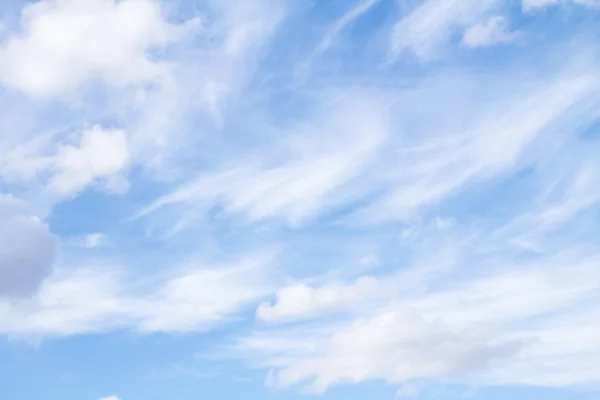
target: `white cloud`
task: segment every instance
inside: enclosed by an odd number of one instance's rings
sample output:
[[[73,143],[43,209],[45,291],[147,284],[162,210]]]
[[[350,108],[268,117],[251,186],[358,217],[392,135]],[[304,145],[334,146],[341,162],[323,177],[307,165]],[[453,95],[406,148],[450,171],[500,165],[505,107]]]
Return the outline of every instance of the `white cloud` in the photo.
[[[388,182],[394,182],[388,193],[359,212],[361,217],[372,222],[393,218],[406,219],[422,206],[435,203],[471,182],[481,179],[486,179],[513,167],[526,155],[528,147],[547,130],[551,130],[554,123],[570,121],[575,125],[581,117],[573,107],[577,104],[585,104],[591,96],[597,96],[597,88],[600,83],[599,76],[592,70],[587,72],[579,71],[567,71],[543,83],[537,83],[524,89],[517,89],[474,118],[471,125],[449,134],[450,124],[445,124],[439,131],[434,127],[423,133],[423,140],[401,149],[403,167],[396,165],[398,176],[389,171]],[[445,114],[449,110],[458,114],[462,111],[450,107],[438,111]],[[434,105],[435,99],[431,98],[430,108],[434,112],[438,110]],[[421,93],[414,93],[412,102],[419,101]],[[434,90],[439,94],[443,87],[440,83]],[[454,93],[453,101],[458,102],[458,94]],[[416,107],[415,113],[422,112]]]
[[[71,194],[81,190],[94,181],[117,176],[122,169],[126,167],[130,160],[125,133],[119,130],[105,130],[97,125],[90,129],[82,132],[77,145],[63,145],[59,146],[51,167],[55,172],[49,183],[50,189],[63,196]],[[113,186],[111,180],[106,181],[109,190],[120,191],[128,187]]]
[[[184,206],[189,212],[179,217],[178,230],[194,222],[189,216],[198,215],[188,210],[203,210],[215,203],[222,204],[227,212],[243,215],[248,221],[253,222],[265,219],[280,218],[293,225],[301,223],[320,212],[325,204],[334,204],[345,199],[336,199],[331,196],[334,189],[339,189],[361,173],[363,167],[371,163],[388,135],[387,109],[385,103],[365,97],[351,96],[339,99],[320,117],[314,125],[308,124],[289,136],[279,145],[289,155],[284,158],[270,148],[264,149],[266,154],[248,155],[235,165],[202,174],[197,178],[158,200],[140,212],[139,217],[169,206]]]
[[[176,59],[170,62],[176,64],[168,84],[158,86],[146,91],[132,102],[130,97],[123,98],[118,95],[114,100],[128,112],[132,152],[141,165],[154,175],[163,180],[189,173],[189,168],[182,166],[190,155],[190,150],[200,142],[210,142],[215,125],[220,126],[224,124],[224,111],[234,109],[241,103],[246,105],[247,99],[243,96],[256,75],[259,66],[287,14],[286,2],[232,0],[227,2],[214,1],[204,2],[200,14],[203,22],[201,33],[193,45],[183,46]],[[194,154],[191,159],[196,160],[199,154]]]
[[[126,179],[121,174],[131,161],[126,137],[124,131],[105,129],[97,125],[74,136],[72,140],[57,144],[44,143],[40,146],[34,141],[24,143],[7,151],[0,167],[0,174],[13,181],[24,181],[32,184],[45,185],[50,192],[62,197],[67,197],[76,194],[91,184],[100,183],[109,191],[116,192],[122,192],[127,190],[128,186]]]
[[[121,400],[115,395],[111,395],[113,396],[104,397],[99,399],[100,400]]]
[[[468,372],[485,367],[487,363],[495,359],[510,356],[521,347],[519,342],[498,342],[472,331],[452,331],[437,323],[429,323],[418,317],[400,312],[382,314],[374,318],[357,321],[350,326],[337,332],[326,341],[323,353],[315,357],[301,360],[278,372],[276,376],[277,385],[287,386],[308,380],[315,391],[322,392],[332,385],[344,381],[358,382],[368,379],[384,379],[391,382],[400,382],[412,379],[442,378],[454,374]]]
[[[600,261],[597,255],[595,214],[600,194],[597,134],[583,135],[597,121],[600,81],[595,54],[544,45],[516,60],[503,52],[508,70],[488,63],[472,69],[462,57],[431,65],[381,65],[374,51],[362,56],[356,43],[342,43],[342,33],[378,2],[362,0],[328,29],[310,57],[318,73],[304,82],[289,82],[296,52],[302,53],[311,43],[291,43],[304,19],[282,24],[288,13],[284,1],[203,2],[201,34],[177,49],[168,47],[200,25],[169,23],[158,2],[147,0],[43,0],[24,8],[20,32],[7,31],[0,41],[0,81],[10,88],[0,99],[0,189],[26,196],[34,207],[74,197],[91,187],[125,194],[130,178],[136,189],[100,214],[122,216],[146,201],[136,220],[100,222],[112,226],[110,247],[93,217],[79,214],[81,202],[65,203],[51,221],[64,232],[93,232],[72,242],[95,251],[67,248],[64,263],[51,275],[56,242],[44,222],[9,196],[0,197],[0,335],[21,338],[44,338],[127,330],[138,334],[202,332],[233,320],[258,318],[251,332],[232,332],[240,340],[230,349],[234,357],[270,371],[266,383],[275,387],[303,386],[321,392],[334,385],[375,380],[401,385],[410,394],[406,381],[432,380],[479,384],[577,385],[600,382],[600,341],[597,332]],[[455,39],[472,48],[514,40],[508,26],[528,30],[497,16],[506,3],[499,0],[428,0],[412,3],[393,29],[393,61],[408,51],[422,61],[435,60]],[[73,109],[60,102],[35,101],[17,91],[46,99],[98,84],[107,85]],[[190,248],[233,254],[233,262],[206,263],[193,256],[183,266],[169,258],[181,259]],[[269,256],[246,254],[242,249],[268,246],[273,239],[288,245],[276,270]],[[128,258],[137,265],[82,266],[80,257]],[[151,235],[164,229],[172,235],[155,250]],[[329,51],[336,41],[353,56],[349,60]],[[541,54],[551,47],[557,64],[550,64]],[[103,125],[75,131],[87,121],[103,121]],[[111,201],[109,196],[94,196],[93,202]],[[73,217],[85,230],[69,225]],[[148,237],[138,234],[147,222]],[[355,279],[364,272],[377,277]],[[146,256],[158,254],[165,262]]]
[[[157,2],[150,0],[90,0],[86,1],[72,0],[44,0],[24,7],[21,14],[21,32],[6,34],[0,48],[0,82],[9,87],[23,91],[30,95],[43,97],[57,95],[97,81],[112,86],[122,87],[130,85],[149,84],[165,77],[168,71],[168,65],[151,57],[150,52],[163,48],[178,38],[195,23],[184,25],[174,25],[165,20]]]
[[[50,234],[47,226],[38,218],[27,214],[20,203],[11,196],[0,194],[0,252],[0,303],[5,298],[23,298],[34,294],[43,282],[51,273],[58,240]]]
[[[600,7],[600,0],[523,0],[522,5],[523,10],[528,11],[533,11],[537,9],[543,9],[551,6],[570,3],[583,6],[594,7]]]
[[[473,48],[490,46],[496,44],[512,42],[517,38],[517,34],[510,31],[507,19],[501,16],[497,16],[491,18],[484,22],[473,25],[467,28],[464,33],[462,41],[463,45]]]
[[[272,260],[269,255],[250,255],[231,264],[212,265],[207,267],[192,265],[176,268],[172,272],[148,276],[140,283],[119,269],[95,267],[59,270],[43,283],[36,295],[25,301],[14,304],[0,301],[0,332],[17,337],[59,337],[86,333],[111,331],[117,329],[130,329],[141,333],[160,332],[191,332],[204,331],[234,317],[244,307],[256,302],[271,290],[266,271]]]
[[[391,38],[391,51],[395,59],[404,51],[409,51],[422,61],[428,61],[437,58],[444,51],[443,46],[447,44],[454,32],[459,29],[477,23],[500,6],[501,2],[497,0],[427,0],[418,6],[406,16],[402,17],[394,26]]]
[[[368,277],[358,278],[355,284],[346,286],[338,285],[326,286],[318,288],[312,288],[303,284],[299,284],[285,287],[275,292],[276,299],[274,303],[262,303],[256,311],[257,317],[263,320],[272,321],[298,319],[319,315],[348,307],[359,302],[366,297],[374,295],[377,289],[376,279]]]
[[[324,105],[302,125],[285,130],[286,139],[237,154],[236,161],[225,162],[161,197],[138,213],[138,217],[170,212],[168,232],[174,233],[187,228],[202,217],[211,206],[218,205],[228,214],[243,217],[248,222],[275,220],[298,226],[343,206],[350,206],[369,196],[369,201],[353,210],[351,219],[355,222],[371,224],[391,219],[408,220],[424,206],[435,204],[469,184],[510,170],[529,154],[529,146],[557,121],[581,120],[575,106],[596,95],[600,79],[594,66],[585,62],[581,68],[567,66],[561,71],[533,79],[527,75],[489,84],[489,76],[465,78],[461,75],[443,75],[424,80],[417,86],[388,93],[365,94],[359,91],[341,91],[335,101],[318,100]],[[480,107],[482,112],[472,115],[473,107]]]
[[[477,269],[489,271],[485,275],[452,279],[440,270],[433,276],[424,275],[425,281],[410,279],[411,271],[405,271],[379,282],[397,289],[387,302],[362,300],[371,305],[370,312],[363,309],[362,316],[350,323],[337,319],[326,319],[306,327],[278,327],[265,331],[258,331],[242,338],[232,349],[232,356],[245,358],[254,365],[272,369],[269,381],[275,387],[302,385],[321,393],[331,386],[345,382],[357,383],[367,380],[383,380],[394,383],[425,379],[441,379],[445,381],[461,376],[461,382],[476,384],[503,384],[520,383],[562,386],[600,379],[599,373],[587,368],[600,360],[599,341],[592,339],[595,321],[589,316],[600,311],[595,295],[600,288],[600,258],[569,251],[557,253],[542,259],[493,270],[487,265],[479,265]],[[412,285],[401,287],[398,283],[412,281]],[[551,384],[551,376],[561,378]],[[553,373],[544,372],[551,364]],[[568,340],[580,336],[580,341]]]

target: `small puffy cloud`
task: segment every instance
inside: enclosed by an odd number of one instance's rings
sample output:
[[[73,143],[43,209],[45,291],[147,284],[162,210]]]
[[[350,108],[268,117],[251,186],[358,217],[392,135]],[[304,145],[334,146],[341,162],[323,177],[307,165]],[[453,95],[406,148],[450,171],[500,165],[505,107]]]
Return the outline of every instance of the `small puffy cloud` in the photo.
[[[113,396],[103,397],[98,400],[121,400],[120,398],[115,395],[111,395]]]
[[[76,194],[92,184],[101,183],[104,188],[111,192],[121,193],[128,190],[128,182],[122,174],[122,170],[127,167],[131,159],[125,132],[121,130],[105,129],[97,125],[74,135],[69,141],[39,145],[33,141],[24,143],[8,151],[0,162],[0,175],[15,182],[24,183],[33,186],[39,185],[47,187],[50,192],[61,197],[68,197]]]
[[[475,24],[466,29],[463,36],[462,43],[464,46],[472,48],[485,47],[497,44],[512,42],[517,38],[517,34],[510,31],[507,19],[501,16],[495,16],[482,23]]]
[[[13,197],[0,194],[0,251],[0,298],[18,298],[27,297],[35,293],[45,278],[51,274],[53,261],[57,245],[57,241],[48,230],[47,226],[38,218],[24,213],[19,204]]]
[[[346,307],[359,301],[366,296],[372,295],[377,288],[376,281],[374,278],[364,277],[357,280],[354,285],[343,286],[339,285],[335,286],[327,286],[319,288],[312,288],[304,284],[300,284],[286,287],[279,290],[276,294],[276,300],[273,304],[263,303],[258,307],[256,313],[259,318],[268,321],[284,320],[304,318],[322,314]]]
[[[192,24],[176,25],[168,23],[161,13],[159,3],[151,0],[87,0],[44,0],[24,7],[21,14],[21,31],[6,33],[6,38],[0,45],[0,82],[7,86],[37,97],[53,96],[76,88],[80,85],[95,81],[119,87],[130,85],[152,83],[167,73],[167,65],[151,56],[152,50],[160,49],[177,39],[192,26],[197,25],[195,19]]]
[[[89,184],[99,179],[115,177],[130,162],[130,156],[125,135],[122,130],[105,130],[98,126],[94,127],[81,133],[78,145],[63,145],[59,147],[53,163],[52,169],[56,171],[49,183],[51,189],[61,195],[68,195],[78,192]],[[119,191],[124,190],[120,187],[111,185],[110,178],[107,182],[109,190]]]

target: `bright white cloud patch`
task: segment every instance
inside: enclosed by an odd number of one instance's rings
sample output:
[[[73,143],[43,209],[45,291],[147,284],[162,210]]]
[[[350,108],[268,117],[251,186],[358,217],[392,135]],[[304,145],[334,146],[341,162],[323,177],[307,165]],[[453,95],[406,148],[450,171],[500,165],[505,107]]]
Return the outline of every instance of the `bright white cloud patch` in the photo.
[[[63,143],[49,144],[43,143],[39,145],[35,141],[27,142],[11,149],[5,153],[4,162],[0,171],[6,178],[18,182],[23,182],[31,184],[40,183],[46,186],[49,191],[61,197],[66,197],[76,194],[90,185],[98,183],[109,191],[114,192],[124,192],[129,186],[121,171],[127,167],[131,159],[125,134],[122,130],[105,129],[100,126],[93,127],[64,139]]]
[[[69,195],[82,189],[91,183],[99,179],[105,179],[108,189],[121,192],[125,187],[119,185],[118,181],[109,180],[113,177],[118,179],[118,173],[129,163],[130,157],[124,132],[116,130],[103,130],[99,125],[81,133],[77,144],[64,144],[59,147],[50,168],[55,172],[49,183],[50,189],[62,195]]]
[[[72,0],[44,0],[27,6],[22,11],[20,32],[4,35],[0,48],[0,82],[9,87],[23,91],[34,96],[50,96],[59,94],[96,81],[113,86],[121,87],[134,84],[148,84],[165,77],[169,66],[149,55],[151,51],[160,49],[179,37],[185,27],[171,24],[163,18],[158,2],[150,0],[90,0],[86,1]]]
[[[332,286],[317,288],[312,288],[302,284],[290,286],[281,289],[276,292],[276,300],[274,304],[262,303],[258,308],[256,312],[257,316],[261,319],[269,321],[303,318],[333,311],[337,309],[348,307],[359,302],[364,298],[375,294],[376,286],[376,282],[374,278],[364,277],[357,280],[356,284],[349,286]]]

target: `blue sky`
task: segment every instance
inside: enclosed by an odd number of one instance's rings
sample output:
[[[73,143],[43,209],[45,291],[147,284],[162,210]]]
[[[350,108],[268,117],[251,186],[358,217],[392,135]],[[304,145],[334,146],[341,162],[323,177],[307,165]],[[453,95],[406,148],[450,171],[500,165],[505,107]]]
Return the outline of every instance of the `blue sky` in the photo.
[[[261,399],[505,399],[600,400],[600,86],[600,3],[596,0],[368,0],[357,1],[217,0],[12,0],[0,4],[0,399],[135,400],[230,398]]]

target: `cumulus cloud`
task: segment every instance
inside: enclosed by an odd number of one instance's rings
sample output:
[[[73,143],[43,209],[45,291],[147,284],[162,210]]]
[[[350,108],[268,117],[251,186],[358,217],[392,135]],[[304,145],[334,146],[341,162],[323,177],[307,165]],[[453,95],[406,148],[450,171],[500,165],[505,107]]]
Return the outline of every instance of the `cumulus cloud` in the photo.
[[[112,177],[118,177],[118,173],[129,163],[130,159],[125,133],[119,130],[105,130],[98,126],[94,127],[81,133],[78,144],[73,145],[67,144],[59,146],[50,168],[54,170],[54,174],[49,182],[50,189],[61,195],[69,195],[82,189],[91,183],[99,179],[106,179]],[[109,189],[116,191],[126,190],[127,186],[123,187],[109,180],[105,182]]]
[[[57,240],[49,231],[47,226],[39,218],[26,214],[19,202],[11,196],[0,194],[0,241],[2,245],[0,249],[0,299],[5,298],[23,298],[34,295],[44,280],[51,274],[53,262],[57,246]]]
[[[75,135],[71,138],[66,138],[63,143],[50,143],[37,146],[35,141],[22,143],[6,152],[0,172],[8,179],[46,186],[49,191],[61,197],[69,197],[81,191],[91,184],[99,183],[110,192],[122,192],[127,190],[128,186],[127,180],[121,172],[129,164],[131,160],[125,132],[121,130],[104,129],[98,124]]]
[[[103,397],[98,400],[121,400],[115,395],[111,395],[113,396]]]
[[[497,16],[491,18],[484,22],[473,25],[467,28],[464,33],[462,41],[463,45],[473,48],[490,46],[495,44],[506,43],[513,41],[517,38],[517,34],[510,31],[507,19],[501,16]]]
[[[170,24],[164,17],[157,2],[150,0],[93,0],[89,1],[67,0],[45,0],[24,6],[21,15],[21,31],[6,33],[0,46],[0,83],[34,96],[44,97],[56,95],[96,81],[113,86],[121,87],[140,84],[149,84],[164,77],[168,70],[168,65],[151,56],[152,51],[161,49],[178,38],[197,23],[193,21],[183,25]]]

